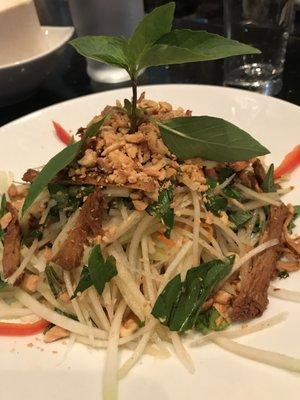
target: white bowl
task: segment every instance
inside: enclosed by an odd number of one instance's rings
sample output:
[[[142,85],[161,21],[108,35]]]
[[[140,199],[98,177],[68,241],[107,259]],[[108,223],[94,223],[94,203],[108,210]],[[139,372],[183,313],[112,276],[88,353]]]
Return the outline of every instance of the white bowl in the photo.
[[[64,45],[70,40],[74,32],[74,27],[61,27],[43,26],[42,30],[47,42],[48,46],[47,50],[36,56],[14,63],[4,65],[0,65],[0,106],[16,103],[31,95],[43,82],[56,65]]]

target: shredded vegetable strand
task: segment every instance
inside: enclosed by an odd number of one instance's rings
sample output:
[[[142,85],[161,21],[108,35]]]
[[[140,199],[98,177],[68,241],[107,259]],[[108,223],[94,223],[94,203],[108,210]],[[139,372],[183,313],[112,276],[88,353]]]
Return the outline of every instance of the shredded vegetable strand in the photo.
[[[191,191],[194,209],[194,213],[193,234],[193,266],[197,266],[199,263],[199,243],[200,221],[200,210],[199,199],[197,194],[195,191]]]
[[[281,288],[277,288],[272,285],[270,285],[269,290],[268,292],[270,296],[285,300],[295,302],[300,302],[300,292],[285,289]]]
[[[16,281],[21,275],[24,271],[31,259],[34,253],[37,248],[38,241],[39,240],[35,239],[32,244],[28,250],[26,255],[24,259],[22,261],[19,267],[7,280],[8,283],[12,285],[16,282]]]
[[[189,372],[193,374],[195,371],[195,367],[193,362],[190,356],[183,345],[181,340],[179,334],[175,332],[171,332],[170,334],[171,338],[174,348],[176,354],[178,358]]]
[[[247,346],[236,342],[228,338],[222,337],[214,338],[213,337],[212,341],[222,348],[231,352],[235,354],[255,361],[273,366],[279,368],[284,369],[295,372],[300,372],[300,359],[288,356],[278,353],[264,350],[253,347]]]
[[[117,373],[118,361],[118,349],[119,333],[123,315],[125,311],[126,307],[126,303],[123,299],[118,306],[109,333],[105,365],[103,379],[103,400],[117,400],[118,396],[118,377]]]

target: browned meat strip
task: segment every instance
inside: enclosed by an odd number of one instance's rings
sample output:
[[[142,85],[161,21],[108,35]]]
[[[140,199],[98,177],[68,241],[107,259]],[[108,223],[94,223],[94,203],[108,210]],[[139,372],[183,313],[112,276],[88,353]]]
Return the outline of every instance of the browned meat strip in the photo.
[[[25,173],[22,178],[23,181],[30,183],[32,183],[38,174],[38,171],[37,171],[33,169],[28,169]]]
[[[260,192],[262,191],[253,172],[251,171],[242,171],[238,175],[243,185],[248,187],[251,189],[257,191],[255,192]]]
[[[7,227],[7,229],[4,237],[3,260],[2,259],[3,266],[4,278],[11,276],[17,269],[20,265],[21,255],[20,256],[21,240],[21,232],[18,219],[18,213],[9,201],[6,205],[7,211],[11,213],[12,219]]]
[[[268,249],[256,257],[251,265],[240,275],[241,283],[241,289],[232,306],[231,317],[233,321],[239,320],[244,321],[260,316],[266,308],[268,303],[267,291],[276,266],[278,255],[276,246]],[[286,219],[288,212],[287,207],[283,204],[279,207],[271,206],[270,216],[268,222],[268,232],[265,238],[265,241],[273,239],[281,239],[284,222]]]
[[[262,184],[265,178],[266,174],[266,172],[260,160],[258,159],[256,159],[253,163],[252,165],[256,179],[260,186]]]
[[[67,238],[63,243],[60,250],[53,256],[52,261],[59,265],[66,270],[70,270],[79,266],[83,255],[84,245],[89,236],[93,237],[101,232],[102,197],[99,189],[96,189],[93,193],[88,196],[81,209],[75,226],[68,234]]]

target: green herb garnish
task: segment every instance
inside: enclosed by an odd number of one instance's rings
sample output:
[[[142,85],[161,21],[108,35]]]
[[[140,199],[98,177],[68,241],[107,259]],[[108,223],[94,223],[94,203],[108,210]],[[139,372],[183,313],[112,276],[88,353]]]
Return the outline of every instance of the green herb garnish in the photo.
[[[271,164],[263,181],[261,185],[262,190],[266,193],[272,192],[276,192],[276,190],[274,182],[274,164]]]
[[[173,187],[169,187],[161,190],[158,197],[158,201],[151,204],[147,207],[147,212],[159,218],[162,222],[167,228],[165,232],[165,237],[169,238],[174,225],[174,210],[171,206],[173,199]]]
[[[94,136],[99,130],[103,124],[106,118],[106,117],[95,123],[88,128],[86,130],[83,138],[79,141],[70,145],[54,156],[44,167],[39,173],[30,186],[29,191],[24,203],[22,210],[22,216],[25,213],[37,197],[42,191],[57,174],[59,172],[72,162],[75,158],[80,152],[83,144],[87,138]]]
[[[153,10],[139,24],[128,41],[123,38],[108,36],[87,36],[74,39],[70,43],[80,54],[88,58],[124,68],[130,76],[132,89],[132,101],[125,99],[124,110],[128,113],[131,123],[131,132],[135,132],[139,123],[144,115],[137,107],[137,80],[139,72],[144,68],[161,65],[213,60],[238,55],[260,53],[260,51],[252,47],[221,36],[203,31],[181,30],[172,30],[172,23],[174,15],[175,3],[171,2]],[[159,126],[163,140],[171,152],[181,159],[187,159],[195,157],[202,157],[206,159],[220,161],[228,161],[247,160],[255,156],[267,154],[268,150],[261,145],[248,134],[230,123],[219,118],[205,116],[201,117],[177,118],[161,123],[155,121]]]
[[[199,314],[199,315],[195,324],[195,329],[199,331],[204,334],[208,334],[212,331],[220,331],[225,329],[229,326],[229,322],[224,318],[222,317],[215,307],[211,307],[211,308],[204,312]]]
[[[1,198],[0,207],[0,219],[6,212],[6,197],[4,193]]]
[[[7,283],[2,280],[0,276],[0,290],[7,287],[8,286]]]
[[[233,212],[229,213],[229,220],[234,224],[236,229],[238,229],[242,227],[248,221],[252,218],[253,214],[252,212],[248,211],[236,211],[238,212]]]
[[[71,299],[75,298],[79,293],[81,293],[93,285],[99,294],[101,295],[104,289],[106,283],[110,281],[117,273],[116,265],[116,261],[114,257],[110,255],[105,261],[104,259],[99,245],[95,245],[92,249],[89,256],[88,262],[88,266],[84,267],[81,273],[80,279],[78,284]]]
[[[61,292],[61,283],[59,278],[56,272],[52,266],[47,266],[45,270],[45,272],[48,282],[51,291],[55,298],[57,298]]]
[[[234,257],[229,257],[226,261],[214,260],[203,264],[198,267],[191,268],[187,273],[185,281],[181,282],[180,274],[176,275],[166,286],[162,292],[158,297],[152,311],[152,315],[160,321],[164,325],[168,326],[171,331],[177,331],[181,332],[193,328],[199,314],[202,305],[216,285],[226,277],[230,272],[234,261]]]
[[[278,272],[277,277],[278,275],[279,279],[285,279],[289,277],[289,274],[287,270],[284,269],[279,271]]]
[[[300,218],[300,205],[293,206],[294,208],[294,214],[292,219],[288,226],[288,231],[290,234],[294,231],[293,230],[296,226],[295,221],[296,221],[299,216]]]

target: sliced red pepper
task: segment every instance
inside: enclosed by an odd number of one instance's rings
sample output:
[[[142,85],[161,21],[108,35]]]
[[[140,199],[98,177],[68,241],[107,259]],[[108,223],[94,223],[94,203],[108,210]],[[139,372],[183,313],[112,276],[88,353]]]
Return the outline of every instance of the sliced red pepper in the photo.
[[[12,323],[0,322],[0,336],[28,336],[37,334],[43,331],[49,324],[49,322],[43,319],[41,319],[33,323],[22,324],[20,323]]]
[[[57,137],[65,144],[68,145],[72,143],[72,137],[60,124],[55,121],[52,121]]]
[[[275,178],[278,178],[285,174],[292,172],[294,169],[300,165],[300,145],[299,143],[292,151],[287,154],[281,163],[276,169],[274,173]]]

